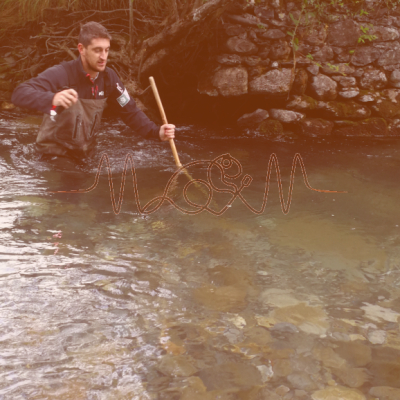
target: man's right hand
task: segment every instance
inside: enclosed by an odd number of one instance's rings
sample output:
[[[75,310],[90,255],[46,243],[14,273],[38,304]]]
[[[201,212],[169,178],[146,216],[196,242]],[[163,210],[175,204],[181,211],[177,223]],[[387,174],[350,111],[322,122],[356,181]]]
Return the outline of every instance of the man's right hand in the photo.
[[[67,109],[77,102],[78,98],[78,93],[73,89],[69,89],[58,92],[54,95],[52,103],[53,106],[61,106]]]

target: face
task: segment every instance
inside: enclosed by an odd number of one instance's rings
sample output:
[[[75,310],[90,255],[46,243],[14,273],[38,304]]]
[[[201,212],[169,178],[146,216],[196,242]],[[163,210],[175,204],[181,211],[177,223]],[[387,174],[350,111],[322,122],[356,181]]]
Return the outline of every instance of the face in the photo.
[[[105,38],[96,38],[91,41],[88,47],[84,47],[80,42],[78,45],[78,49],[80,53],[84,69],[89,73],[95,73],[100,72],[105,70],[107,60],[110,47],[110,40]]]

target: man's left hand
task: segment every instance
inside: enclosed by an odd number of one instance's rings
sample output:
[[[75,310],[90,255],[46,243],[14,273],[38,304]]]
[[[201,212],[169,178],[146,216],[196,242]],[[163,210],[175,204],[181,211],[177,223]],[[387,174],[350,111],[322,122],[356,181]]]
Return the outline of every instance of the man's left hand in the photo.
[[[175,135],[175,125],[169,124],[165,124],[160,127],[159,136],[162,141],[166,141],[172,139],[174,139]]]

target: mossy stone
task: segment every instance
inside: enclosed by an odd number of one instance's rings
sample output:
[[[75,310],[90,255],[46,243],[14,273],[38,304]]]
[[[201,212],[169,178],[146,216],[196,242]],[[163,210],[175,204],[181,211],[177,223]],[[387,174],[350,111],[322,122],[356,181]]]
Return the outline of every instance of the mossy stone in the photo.
[[[388,133],[388,125],[386,120],[382,118],[377,118],[373,117],[360,121],[341,121],[341,126],[335,129],[334,132],[335,135],[348,136],[358,136],[369,137],[386,136]]]
[[[376,104],[373,108],[378,112],[379,116],[383,117],[384,118],[393,118],[400,115],[400,105],[398,102],[397,104],[389,100],[383,100],[378,104]]]
[[[267,119],[260,124],[259,128],[259,132],[264,134],[268,136],[275,136],[283,134],[283,128],[282,123],[278,121],[273,119]]]

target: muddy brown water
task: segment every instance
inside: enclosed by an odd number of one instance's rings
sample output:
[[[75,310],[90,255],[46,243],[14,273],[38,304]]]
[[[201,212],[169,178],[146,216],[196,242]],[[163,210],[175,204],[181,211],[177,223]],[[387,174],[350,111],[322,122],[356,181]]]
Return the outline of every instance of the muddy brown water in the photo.
[[[400,144],[397,140],[299,138],[294,135],[270,141],[252,132],[189,126],[178,126],[176,145],[183,164],[204,161],[187,169],[193,178],[207,180],[207,162],[228,153],[242,164],[243,175],[229,181],[238,184],[247,173],[253,181],[239,193],[256,209],[261,209],[270,154],[277,154],[282,177],[283,197],[286,203],[294,154],[302,156],[309,183],[314,188],[348,193],[322,193],[309,190],[297,165],[290,208],[286,215],[282,212],[276,176],[273,168],[265,211],[257,215],[238,198],[219,216],[206,209],[195,215],[186,214],[166,200],[155,213],[141,214],[136,205],[131,173],[128,172],[120,214],[113,212],[107,171],[104,166],[97,187],[88,193],[49,193],[92,187],[102,153],[107,153],[112,167],[114,191],[118,199],[126,154],[132,154],[141,206],[161,195],[175,169],[169,145],[135,136],[118,121],[105,120],[99,139],[96,155],[82,163],[65,165],[40,160],[33,145],[40,117],[3,112],[0,116],[0,399],[160,399],[205,400],[262,399],[400,399],[400,220],[399,197]],[[175,204],[189,211],[200,210],[184,201],[183,192],[189,178],[182,175],[168,193]],[[206,204],[207,185],[198,183],[187,188],[188,199],[199,204]],[[233,193],[214,193],[208,209],[218,212],[228,204]],[[220,180],[219,169],[214,167],[215,186],[232,190]]]

